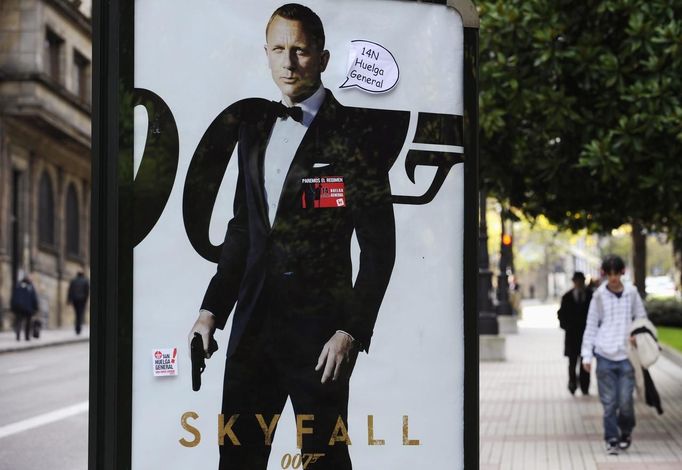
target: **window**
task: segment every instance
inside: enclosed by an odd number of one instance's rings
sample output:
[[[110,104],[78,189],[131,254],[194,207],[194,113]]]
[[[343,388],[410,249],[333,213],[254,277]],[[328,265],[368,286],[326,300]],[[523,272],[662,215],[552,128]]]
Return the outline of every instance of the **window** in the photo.
[[[82,102],[86,103],[90,103],[90,61],[83,55],[74,49],[74,90]]]
[[[39,205],[38,209],[39,223],[39,239],[40,243],[53,247],[55,246],[55,227],[54,194],[51,180],[46,171],[42,173],[39,185]]]
[[[55,33],[49,29],[46,30],[45,47],[45,54],[46,70],[49,76],[56,82],[62,82],[61,71],[61,58],[62,48],[64,41]]]
[[[77,194],[74,185],[70,184],[67,191],[66,200],[66,250],[67,254],[75,256],[80,256],[80,235],[79,231],[80,227],[79,220],[80,214]]]

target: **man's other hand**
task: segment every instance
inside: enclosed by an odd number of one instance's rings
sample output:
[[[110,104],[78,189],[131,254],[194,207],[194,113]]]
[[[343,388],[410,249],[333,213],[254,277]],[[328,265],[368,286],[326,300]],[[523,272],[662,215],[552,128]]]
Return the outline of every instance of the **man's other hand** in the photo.
[[[352,370],[358,351],[356,344],[349,335],[341,332],[336,332],[324,346],[319,357],[315,370],[318,371],[324,369],[320,383],[325,383],[331,379],[335,381],[343,374],[349,374]]]
[[[591,372],[591,363],[582,363],[582,366],[585,371],[589,373]]]
[[[209,312],[205,310],[202,310],[190,331],[188,337],[188,350],[191,356],[191,343],[195,332],[201,335],[203,346],[207,360],[212,355],[209,351],[209,341],[212,333],[215,327],[215,317]]]

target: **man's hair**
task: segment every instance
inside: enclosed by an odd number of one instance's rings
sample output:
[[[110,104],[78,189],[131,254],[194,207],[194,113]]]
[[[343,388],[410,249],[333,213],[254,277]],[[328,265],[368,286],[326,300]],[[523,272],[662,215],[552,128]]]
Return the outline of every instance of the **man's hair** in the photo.
[[[601,269],[606,273],[619,273],[623,272],[625,268],[625,264],[622,258],[616,255],[609,255],[603,259]]]
[[[576,271],[573,275],[572,279],[573,281],[580,280],[584,281],[585,280],[585,276],[583,272],[579,271]]]
[[[267,40],[267,33],[271,24],[277,16],[289,20],[301,22],[305,31],[311,38],[320,51],[324,50],[325,40],[325,35],[322,22],[318,15],[309,8],[300,4],[290,3],[281,6],[274,11],[269,20],[266,27],[266,42]]]

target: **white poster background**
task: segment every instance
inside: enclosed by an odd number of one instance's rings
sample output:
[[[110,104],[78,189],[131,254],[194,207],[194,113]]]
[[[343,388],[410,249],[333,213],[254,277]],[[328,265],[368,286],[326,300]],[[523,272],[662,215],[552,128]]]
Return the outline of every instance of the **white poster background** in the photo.
[[[135,86],[153,91],[169,105],[178,126],[180,167],[165,211],[149,235],[134,250],[133,409],[132,470],[217,469],[217,416],[220,410],[225,355],[230,324],[215,335],[221,349],[208,361],[201,391],[191,391],[191,369],[186,337],[216,266],[200,257],[191,247],[182,224],[183,183],[193,153],[212,120],[227,106],[243,98],[258,97],[279,100],[281,96],[271,79],[263,49],[265,24],[273,10],[285,2],[268,0],[246,2],[239,0],[136,0],[135,5]],[[455,165],[435,199],[427,205],[395,205],[397,253],[391,280],[377,320],[370,354],[361,353],[351,380],[349,415],[350,452],[355,470],[411,470],[417,468],[457,469],[463,467],[463,249],[463,166]],[[331,59],[322,81],[344,106],[413,111],[405,146],[390,173],[393,195],[422,195],[430,185],[436,168],[418,167],[413,185],[405,174],[404,159],[413,136],[418,111],[463,115],[463,26],[457,11],[438,5],[382,0],[320,0],[304,2],[322,18]],[[400,68],[400,81],[391,92],[373,96],[356,89],[337,89],[345,80],[349,42],[358,38],[376,42],[391,50]],[[231,159],[212,217],[210,235],[213,244],[221,243],[232,209],[237,157]],[[297,454],[294,414],[288,402],[276,432],[268,469],[278,470],[284,453]],[[149,349],[159,344],[179,344],[180,376],[160,379],[149,373]],[[190,423],[202,432],[200,445],[191,448],[180,446],[179,439],[194,439],[180,425],[180,416],[190,410],[200,417]],[[139,106],[135,111],[135,161],[139,165],[146,134],[146,112]],[[402,446],[402,415],[409,415],[410,439],[420,439],[420,446]],[[367,445],[367,415],[374,415],[374,438],[386,440],[384,447]],[[354,265],[359,250],[353,245]]]

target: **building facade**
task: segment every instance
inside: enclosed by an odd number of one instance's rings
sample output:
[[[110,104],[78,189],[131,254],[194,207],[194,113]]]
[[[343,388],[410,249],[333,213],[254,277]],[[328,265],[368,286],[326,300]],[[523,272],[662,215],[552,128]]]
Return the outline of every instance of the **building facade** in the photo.
[[[0,326],[7,328],[13,319],[9,309],[11,291],[16,280],[25,274],[30,274],[39,295],[41,312],[50,328],[74,323],[74,313],[66,303],[69,281],[81,270],[89,275],[91,160],[91,39],[90,2],[59,0],[0,0],[0,315]]]

